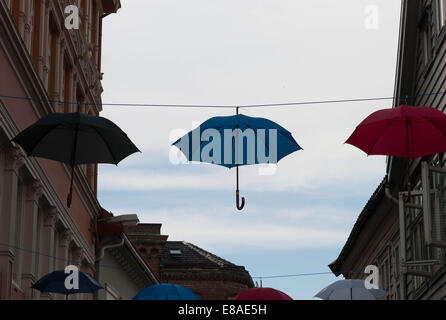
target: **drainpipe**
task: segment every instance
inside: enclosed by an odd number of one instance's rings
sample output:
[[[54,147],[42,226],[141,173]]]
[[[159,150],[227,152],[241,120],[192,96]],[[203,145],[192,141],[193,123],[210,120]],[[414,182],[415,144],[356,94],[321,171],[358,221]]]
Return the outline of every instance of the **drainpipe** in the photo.
[[[394,197],[393,196],[390,191],[390,183],[388,181],[388,177],[386,177],[385,192],[386,196],[396,204],[399,204],[399,200]]]
[[[99,283],[100,281],[100,268],[99,264],[100,262],[103,258],[105,254],[105,250],[106,250],[119,247],[123,245],[125,240],[124,235],[122,235],[121,241],[118,243],[102,246],[100,250],[99,255],[96,259],[95,261],[96,275],[96,279]],[[99,295],[99,291],[96,291],[94,294],[94,299],[97,300],[98,300]]]
[[[107,245],[101,247],[99,256],[96,259],[96,263],[99,263],[103,258],[106,250],[114,248],[121,247],[124,243],[125,239],[123,235],[119,243]]]

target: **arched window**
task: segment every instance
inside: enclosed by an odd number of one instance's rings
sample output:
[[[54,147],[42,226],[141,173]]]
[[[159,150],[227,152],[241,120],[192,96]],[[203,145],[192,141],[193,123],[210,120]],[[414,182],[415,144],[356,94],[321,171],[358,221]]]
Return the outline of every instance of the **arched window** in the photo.
[[[150,258],[157,258],[159,255],[159,250],[156,248],[152,248],[150,252]]]

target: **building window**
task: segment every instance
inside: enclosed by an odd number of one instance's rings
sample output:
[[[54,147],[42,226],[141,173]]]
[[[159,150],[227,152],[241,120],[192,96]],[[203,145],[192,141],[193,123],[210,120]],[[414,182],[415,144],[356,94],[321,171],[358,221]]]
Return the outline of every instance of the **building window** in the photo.
[[[432,12],[429,6],[426,10],[420,26],[421,36],[421,43],[423,58],[424,65],[426,65],[431,61],[433,54],[433,41],[432,22],[431,18]]]
[[[389,270],[390,266],[389,261],[388,259],[385,259],[381,265],[380,270],[380,276],[381,284],[380,286],[382,290],[388,291],[389,287]]]
[[[52,271],[58,270],[57,269],[57,261],[58,263],[57,256],[57,249],[59,244],[58,237],[59,239],[58,235],[57,226],[54,230],[54,237],[53,244],[51,262],[52,260]]]
[[[397,245],[394,250],[395,260],[395,277],[397,282],[400,274],[400,257],[399,248]]]
[[[446,0],[439,0],[439,10],[440,28],[442,28],[446,23]]]
[[[49,59],[50,63],[50,69],[49,80],[48,93],[51,100],[56,100],[57,82],[57,75],[58,71],[57,65],[58,63],[57,58],[58,50],[59,32],[56,25],[55,18],[50,14],[50,55]]]
[[[43,213],[39,207],[37,215],[36,237],[35,252],[36,250],[35,259],[35,267],[34,271],[37,276],[39,274],[40,260],[40,255],[36,252],[40,252],[41,244],[41,233],[42,217]]]
[[[14,237],[14,252],[15,254],[13,268],[13,279],[16,284],[20,285],[21,275],[21,242],[22,220],[22,211],[23,205],[22,207],[23,193],[23,183],[19,180],[17,187],[16,209]]]
[[[77,86],[76,95],[77,108],[76,112],[84,113],[85,111],[85,96],[83,93],[83,91],[79,85]]]
[[[12,1],[11,8],[11,13],[13,17],[14,21],[18,27],[19,24],[20,8],[21,1]]]
[[[93,1],[92,6],[92,18],[91,37],[91,41],[93,49],[93,59],[96,66],[98,63],[97,53],[98,41],[98,31],[99,23],[98,10],[97,6],[96,1]]]
[[[150,258],[157,258],[159,255],[159,250],[155,248],[152,248],[150,251]]]
[[[40,47],[41,29],[40,31],[41,25],[41,0],[34,0],[33,26],[31,47],[31,51],[32,59],[37,70],[40,72],[39,60],[40,54]]]
[[[63,95],[65,104],[64,102],[63,112],[68,113],[70,113],[72,109],[71,99],[72,77],[72,69],[71,65],[68,61],[68,58],[64,56],[64,84],[63,88],[64,92]]]

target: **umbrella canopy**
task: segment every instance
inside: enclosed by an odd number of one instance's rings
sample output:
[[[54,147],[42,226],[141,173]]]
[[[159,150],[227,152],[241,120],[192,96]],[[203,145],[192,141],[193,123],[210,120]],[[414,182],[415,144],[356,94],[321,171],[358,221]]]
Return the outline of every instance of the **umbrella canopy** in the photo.
[[[403,105],[396,108],[381,110],[372,114],[363,121],[356,129],[346,143],[350,144],[359,148],[369,155],[383,155],[394,156],[413,159],[432,154],[446,152],[446,115],[438,110],[431,107],[419,107]]]
[[[271,120],[246,116],[238,113],[238,108],[236,108],[237,114],[233,116],[214,117],[206,121],[197,128],[193,130],[172,144],[181,150],[189,161],[205,162],[231,168],[236,167],[236,200],[238,209],[242,210],[246,200],[243,197],[240,205],[239,190],[239,166],[267,163],[277,163],[283,158],[292,153],[302,149],[292,136],[292,134],[284,128]]]
[[[290,132],[278,124],[268,119],[250,117],[242,114],[231,116],[224,116],[212,118],[206,121],[173,144],[181,150],[189,161],[205,162],[231,168],[239,166],[252,165],[266,163],[277,163],[283,158],[292,153],[302,149],[295,140]],[[274,144],[276,150],[275,155],[265,156],[268,151],[274,152],[269,148]],[[239,129],[239,140],[237,143],[237,134],[236,129]],[[217,134],[220,140],[217,144],[215,139]],[[195,144],[194,137],[198,137],[198,143]],[[220,147],[218,151],[216,148],[211,148],[211,145]],[[273,141],[274,138],[271,132],[278,137]],[[212,139],[208,139],[209,135],[212,135]],[[238,143],[241,145],[237,148]]]
[[[57,161],[72,165],[95,163],[104,163],[117,164],[123,159],[139,150],[119,127],[111,121],[105,118],[79,113],[53,113],[42,118],[34,124],[23,131],[12,140],[19,144],[26,152],[29,156],[40,157]]]
[[[286,294],[278,290],[271,288],[251,288],[240,293],[233,299],[236,300],[270,300],[268,301],[277,300],[294,300]]]
[[[23,131],[12,140],[18,144],[24,149],[28,156],[39,157],[54,160],[68,164],[72,166],[73,173],[75,165],[94,163],[104,163],[117,164],[126,157],[134,153],[140,151],[120,128],[108,119],[76,112],[77,113],[56,113],[50,114],[42,118],[34,124]],[[69,208],[71,204],[72,185],[74,173],[72,174],[71,181],[70,190],[67,202]]]
[[[199,300],[198,296],[188,288],[179,285],[171,284],[160,284],[158,285],[153,285],[146,288],[139,292],[132,300]]]
[[[349,279],[351,280],[341,280],[334,283],[330,285],[322,290],[314,296],[325,300],[379,300],[387,296],[387,292],[381,289],[366,289],[366,282],[363,280]]]
[[[31,288],[38,290],[43,293],[56,293],[63,294],[67,296],[72,294],[85,293],[93,293],[103,288],[96,280],[87,274],[82,272],[78,271],[79,279],[79,289],[66,289],[65,281],[69,275],[63,270],[58,270],[46,275],[36,282]]]
[[[408,192],[407,200],[409,200],[411,189],[409,160],[433,154],[446,152],[446,115],[438,110],[431,107],[419,107],[402,105],[396,108],[381,110],[372,114],[361,123],[346,142],[362,150],[369,155],[383,155],[407,158]]]

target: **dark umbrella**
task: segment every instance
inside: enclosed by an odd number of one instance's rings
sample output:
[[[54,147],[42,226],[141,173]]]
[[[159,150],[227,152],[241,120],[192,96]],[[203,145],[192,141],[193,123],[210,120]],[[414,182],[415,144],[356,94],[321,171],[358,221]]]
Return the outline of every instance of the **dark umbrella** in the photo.
[[[292,153],[302,149],[295,140],[290,132],[276,123],[268,119],[249,117],[238,113],[239,108],[236,108],[236,116],[215,117],[208,120],[173,144],[181,150],[189,161],[193,161],[206,162],[230,168],[236,167],[236,205],[238,210],[242,210],[245,204],[245,198],[242,197],[240,204],[239,187],[239,166],[251,165],[265,163],[277,163],[283,158]],[[219,150],[213,150],[211,155],[205,154],[205,150],[209,150],[209,145],[215,143],[214,138],[204,141],[200,139],[199,143],[195,143],[194,137],[199,136],[208,130],[212,131],[219,134],[221,142]],[[254,146],[250,146],[242,140],[239,139],[240,132],[244,132],[251,129],[254,134],[255,140]],[[226,129],[232,131],[237,130],[234,139],[230,137],[230,141],[225,141],[225,133]],[[263,147],[273,158],[259,157],[259,147]],[[272,155],[273,151],[269,149],[272,142],[276,147],[275,154]],[[269,131],[273,130],[277,133],[275,142]],[[239,155],[239,143],[243,152],[243,157]],[[227,157],[224,153],[231,149],[231,155]]]
[[[117,165],[121,160],[134,153],[139,151],[138,149],[121,129],[111,121],[105,118],[85,114],[77,112],[78,113],[56,113],[50,114],[42,118],[34,124],[23,131],[12,140],[19,144],[26,152],[30,156],[41,157],[65,163],[72,167],[72,171],[69,195],[67,199],[67,207],[71,206],[74,171],[74,165],[96,163],[108,163]]]
[[[103,288],[96,280],[87,274],[82,272],[78,271],[79,281],[79,285],[78,289],[67,289],[65,282],[69,274],[66,273],[65,270],[58,270],[46,275],[39,280],[30,287],[37,290],[43,293],[57,293],[66,295],[68,300],[68,295],[82,293],[93,293]]]
[[[372,114],[361,123],[346,142],[359,148],[369,155],[386,155],[407,158],[408,182],[408,192],[410,196],[409,160],[433,154],[446,152],[446,115],[440,111],[431,107],[423,107],[402,105],[396,108],[380,110]]]

